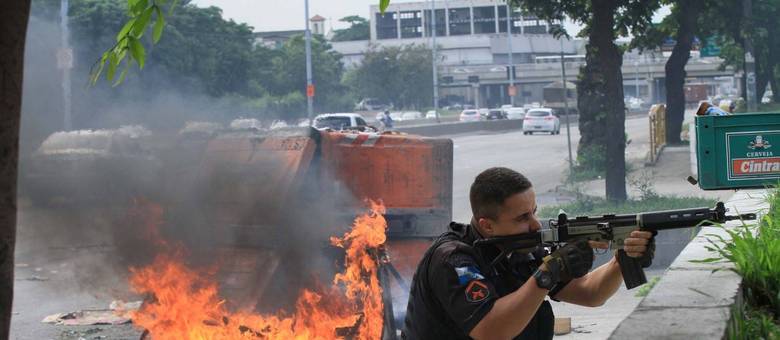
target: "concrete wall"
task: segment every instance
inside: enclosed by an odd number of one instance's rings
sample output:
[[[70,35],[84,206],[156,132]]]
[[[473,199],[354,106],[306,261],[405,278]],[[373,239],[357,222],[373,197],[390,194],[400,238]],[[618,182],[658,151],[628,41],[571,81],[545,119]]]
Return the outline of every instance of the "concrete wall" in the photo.
[[[705,247],[709,245],[708,239],[713,239],[712,235],[717,235],[729,239],[728,235],[721,227],[703,227],[696,237],[685,248],[672,264],[657,284],[630,315],[620,323],[608,339],[678,339],[682,340],[697,339],[725,339],[728,323],[732,316],[733,307],[741,302],[741,277],[729,269],[734,267],[732,263],[691,263],[690,260],[701,260],[714,256]],[[725,203],[731,213],[760,213],[769,207],[765,199],[767,192],[763,190],[744,190],[737,193]],[[735,228],[742,225],[740,221],[732,221],[725,224],[725,228]]]

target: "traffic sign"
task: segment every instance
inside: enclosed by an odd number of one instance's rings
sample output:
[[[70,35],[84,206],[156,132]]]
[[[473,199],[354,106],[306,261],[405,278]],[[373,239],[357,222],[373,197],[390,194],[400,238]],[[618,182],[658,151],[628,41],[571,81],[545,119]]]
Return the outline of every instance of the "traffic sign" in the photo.
[[[517,87],[513,85],[512,85],[508,87],[508,95],[511,97],[513,97],[517,95]]]
[[[700,49],[700,57],[716,57],[720,55],[721,51],[720,46],[718,46],[717,41],[715,37],[707,38],[706,41]]]
[[[314,97],[315,93],[315,86],[313,85],[307,85],[307,97]]]

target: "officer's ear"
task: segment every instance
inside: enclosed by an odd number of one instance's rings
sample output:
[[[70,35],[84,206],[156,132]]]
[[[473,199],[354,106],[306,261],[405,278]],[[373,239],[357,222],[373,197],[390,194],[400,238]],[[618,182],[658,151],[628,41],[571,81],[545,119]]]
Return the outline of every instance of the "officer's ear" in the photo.
[[[477,223],[479,227],[480,231],[484,236],[491,237],[494,235],[495,231],[493,227],[493,221],[488,218],[482,217],[478,219]]]

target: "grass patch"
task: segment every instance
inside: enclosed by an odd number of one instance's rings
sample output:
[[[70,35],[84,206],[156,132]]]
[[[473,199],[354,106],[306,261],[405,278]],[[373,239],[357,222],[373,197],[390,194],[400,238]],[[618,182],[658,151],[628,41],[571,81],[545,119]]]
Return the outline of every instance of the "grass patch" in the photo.
[[[729,339],[780,339],[780,189],[774,189],[767,198],[770,208],[758,223],[749,224],[745,223],[737,228],[723,228],[728,234],[728,239],[715,235],[709,235],[709,245],[707,249],[716,253],[715,257],[692,262],[704,263],[729,261],[734,264],[734,271],[742,277],[744,303],[737,312],[729,325]]]
[[[544,219],[555,218],[561,209],[571,216],[614,214],[630,214],[642,212],[653,211],[702,207],[714,207],[716,200],[704,198],[696,197],[657,196],[634,200],[629,200],[622,202],[611,202],[601,198],[595,198],[588,196],[582,196],[581,198],[573,202],[561,205],[548,206],[540,209],[538,216]]]
[[[780,326],[771,314],[759,309],[753,309],[750,305],[745,305],[735,309],[732,313],[732,318],[729,323],[727,337],[730,340],[757,339],[776,340],[780,339]]]
[[[648,282],[639,287],[637,293],[636,291],[635,297],[646,297],[655,285],[659,282],[661,277],[660,276],[656,276],[656,277],[651,278]]]

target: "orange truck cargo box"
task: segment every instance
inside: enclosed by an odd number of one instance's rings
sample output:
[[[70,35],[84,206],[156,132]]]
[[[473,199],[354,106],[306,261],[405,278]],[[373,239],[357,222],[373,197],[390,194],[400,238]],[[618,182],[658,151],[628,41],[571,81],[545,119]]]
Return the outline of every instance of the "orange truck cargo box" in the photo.
[[[387,209],[386,219],[389,225],[388,234],[390,238],[401,237],[435,237],[444,231],[451,219],[452,211],[452,173],[453,145],[451,140],[400,134],[383,134],[322,132],[320,146],[321,150],[320,171],[323,177],[328,176],[335,178],[337,185],[346,187],[356,198],[381,200]]]

